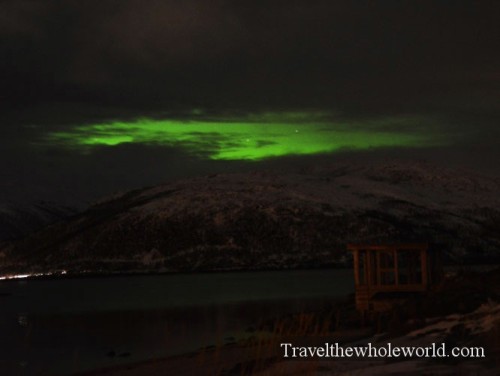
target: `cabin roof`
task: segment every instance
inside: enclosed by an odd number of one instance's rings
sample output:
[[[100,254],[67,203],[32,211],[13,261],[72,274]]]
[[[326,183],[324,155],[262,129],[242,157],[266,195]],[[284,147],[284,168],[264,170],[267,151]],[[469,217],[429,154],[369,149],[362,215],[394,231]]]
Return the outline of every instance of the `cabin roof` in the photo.
[[[356,244],[352,243],[347,245],[347,249],[352,251],[357,250],[366,250],[377,251],[397,248],[398,249],[429,249],[429,243],[403,243],[381,244]]]

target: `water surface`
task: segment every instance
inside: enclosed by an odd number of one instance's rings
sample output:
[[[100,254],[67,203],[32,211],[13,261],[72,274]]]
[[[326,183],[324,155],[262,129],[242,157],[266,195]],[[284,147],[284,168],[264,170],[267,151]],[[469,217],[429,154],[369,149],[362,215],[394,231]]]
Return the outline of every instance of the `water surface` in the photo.
[[[255,327],[262,321],[282,314],[320,308],[335,299],[352,292],[354,288],[352,270],[326,270],[315,270],[250,272],[125,276],[48,280],[21,280],[0,282],[0,332],[4,340],[0,342],[0,367],[6,374],[23,375],[65,375],[78,371],[194,351],[202,346],[222,344],[248,327]]]

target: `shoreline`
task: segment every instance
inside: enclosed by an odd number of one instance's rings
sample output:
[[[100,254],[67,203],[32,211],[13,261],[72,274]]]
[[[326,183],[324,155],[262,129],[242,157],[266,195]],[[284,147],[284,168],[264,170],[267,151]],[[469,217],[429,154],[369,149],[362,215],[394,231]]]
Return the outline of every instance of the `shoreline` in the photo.
[[[69,272],[65,270],[60,270],[52,272],[46,272],[20,273],[16,275],[9,274],[0,275],[0,286],[2,282],[15,281],[55,280],[80,279],[87,279],[96,278],[100,279],[141,276],[157,276],[202,275],[240,273],[258,273],[298,271],[333,270],[348,270],[353,268],[352,264],[348,265],[329,265],[314,267],[282,268],[269,268],[261,269],[241,268],[213,270],[173,271],[141,271],[91,272]],[[489,271],[500,267],[500,261],[496,263],[492,263],[486,264],[482,263],[474,264],[451,264],[443,265],[444,269],[450,269],[455,268],[459,271],[462,270],[467,271],[479,268]]]
[[[264,337],[260,339],[253,337],[238,343],[229,343],[219,346],[209,346],[196,351],[178,355],[152,359],[126,364],[75,373],[70,376],[117,376],[164,375],[165,369],[179,376],[215,374],[248,374],[243,370],[248,367],[248,371],[263,371],[269,366],[280,361],[280,346],[276,338],[267,338],[263,331]],[[358,330],[347,331],[336,333],[331,333],[332,342],[347,343],[358,341],[368,338],[372,331],[371,327]],[[283,342],[291,338],[282,338]]]
[[[268,268],[264,269],[260,268],[257,269],[245,268],[240,269],[236,268],[232,269],[180,271],[126,271],[122,272],[118,271],[114,272],[84,272],[78,273],[63,271],[51,272],[43,273],[39,272],[27,273],[20,273],[17,275],[0,275],[0,285],[3,281],[36,280],[54,280],[77,279],[100,278],[108,278],[141,276],[145,276],[196,275],[239,273],[256,273],[299,271],[332,270],[345,270],[352,269],[352,265],[325,265],[327,266],[315,267],[283,268]]]

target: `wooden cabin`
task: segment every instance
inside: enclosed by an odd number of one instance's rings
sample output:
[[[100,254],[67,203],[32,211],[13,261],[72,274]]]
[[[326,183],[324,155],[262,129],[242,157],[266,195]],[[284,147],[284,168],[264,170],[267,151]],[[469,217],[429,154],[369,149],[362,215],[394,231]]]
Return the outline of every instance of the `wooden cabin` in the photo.
[[[349,244],[348,249],[353,252],[354,265],[355,293],[356,308],[364,314],[371,312],[381,312],[391,309],[396,303],[427,291],[442,279],[441,264],[435,252],[431,252],[427,244],[365,245]]]

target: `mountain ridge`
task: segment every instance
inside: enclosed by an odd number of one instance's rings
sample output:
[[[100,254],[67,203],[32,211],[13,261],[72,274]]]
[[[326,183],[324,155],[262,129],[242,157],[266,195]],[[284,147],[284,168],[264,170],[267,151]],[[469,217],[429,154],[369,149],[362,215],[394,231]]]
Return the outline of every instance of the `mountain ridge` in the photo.
[[[335,166],[315,168],[295,173],[254,172],[250,173],[219,174],[182,180],[147,188],[134,190],[103,200],[64,223],[58,224],[2,249],[3,261],[2,273],[22,272],[37,272],[52,269],[67,270],[74,273],[136,271],[178,271],[291,268],[343,265],[349,260],[344,246],[351,242],[428,242],[433,247],[443,250],[448,258],[464,260],[490,260],[500,258],[500,185],[498,180],[470,173],[437,167],[424,163],[393,162]]]

